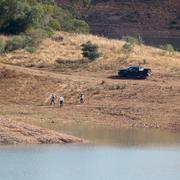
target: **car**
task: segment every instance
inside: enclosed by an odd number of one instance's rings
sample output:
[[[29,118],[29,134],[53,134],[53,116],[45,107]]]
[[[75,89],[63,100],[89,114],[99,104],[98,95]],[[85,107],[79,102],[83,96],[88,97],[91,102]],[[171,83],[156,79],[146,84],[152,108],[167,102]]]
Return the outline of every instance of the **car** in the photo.
[[[131,78],[146,79],[149,75],[150,77],[152,73],[151,69],[142,67],[140,66],[131,66],[126,69],[119,69],[118,74],[119,77],[126,78]]]

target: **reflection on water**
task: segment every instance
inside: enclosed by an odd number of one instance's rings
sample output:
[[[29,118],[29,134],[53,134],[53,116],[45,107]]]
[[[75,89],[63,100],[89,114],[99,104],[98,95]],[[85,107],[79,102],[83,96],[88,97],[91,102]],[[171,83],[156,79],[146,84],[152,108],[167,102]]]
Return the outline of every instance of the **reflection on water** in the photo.
[[[121,180],[179,180],[180,176],[180,147],[168,148],[160,148],[151,149],[153,148],[118,147],[78,145],[68,146],[48,145],[50,146],[14,147],[0,147],[0,180]]]
[[[54,130],[73,135],[92,141],[93,143],[108,144],[118,144],[128,146],[134,146],[141,145],[139,146],[149,145],[153,146],[158,145],[171,145],[180,144],[180,133],[171,132],[159,130],[143,129],[113,129],[94,127],[82,125],[65,125],[56,123],[54,124],[46,123],[42,123],[41,126],[50,128]]]
[[[165,131],[151,130],[118,129],[95,128],[87,126],[64,125],[56,123],[52,124],[46,123],[40,125],[46,127],[51,126],[52,129],[78,136],[88,139],[98,144],[90,145],[49,145],[13,146],[0,146],[0,180],[122,180],[179,180],[180,176],[180,134],[176,133],[170,133]]]

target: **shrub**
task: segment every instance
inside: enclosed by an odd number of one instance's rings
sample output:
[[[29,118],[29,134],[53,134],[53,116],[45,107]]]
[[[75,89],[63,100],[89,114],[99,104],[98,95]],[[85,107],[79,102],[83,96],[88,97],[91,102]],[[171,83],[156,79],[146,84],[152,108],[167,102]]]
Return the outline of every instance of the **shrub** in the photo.
[[[101,54],[98,52],[98,46],[99,45],[93,44],[89,41],[86,43],[81,45],[82,47],[82,53],[83,57],[88,58],[90,60],[96,60],[94,59],[99,58]]]
[[[41,43],[44,38],[48,37],[48,36],[47,32],[41,29],[33,28],[32,27],[28,29],[25,33],[28,37],[30,37],[31,40],[28,45],[30,47],[38,47],[40,43]]]
[[[4,43],[2,39],[0,39],[0,53],[4,53]]]
[[[35,53],[37,49],[34,47],[26,47],[25,50],[31,53]]]
[[[50,21],[50,27],[54,30],[60,30],[61,27],[59,21],[55,19],[54,19]]]
[[[89,31],[89,26],[85,21],[77,19],[73,19],[73,30],[72,28],[73,32],[80,33],[88,33]]]
[[[43,29],[48,32],[46,33],[52,35],[52,30],[59,30],[61,27],[63,31],[83,32],[87,32],[89,29],[88,24],[83,20],[81,15],[77,15],[75,12],[76,7],[87,6],[89,0],[74,1],[73,5],[70,9],[65,7],[64,5],[62,9],[54,0],[0,0],[0,31],[6,34],[10,34],[17,35],[26,31],[30,27],[38,28]]]
[[[71,32],[75,32],[79,33],[80,32],[84,33],[89,32],[89,27],[88,25],[84,20],[78,19],[74,16],[72,11],[67,11],[69,10],[65,9],[59,7],[55,9],[55,14],[54,12],[53,18],[59,21],[61,26],[61,29],[64,31]]]
[[[164,44],[166,45],[161,45],[160,48],[165,51],[169,53],[169,54],[173,54],[175,51],[174,47],[172,46],[174,45],[168,44]]]
[[[29,41],[29,38],[25,36],[20,36],[21,35],[17,36],[14,36],[10,37],[6,44],[5,49],[6,52],[12,51],[25,48]]]
[[[134,48],[134,43],[126,42],[123,46],[123,50],[125,50],[127,52],[132,52]]]
[[[124,36],[122,39],[126,41],[128,43],[132,44],[136,44],[140,45],[144,44],[144,42],[141,36],[139,35],[135,37],[131,36]]]

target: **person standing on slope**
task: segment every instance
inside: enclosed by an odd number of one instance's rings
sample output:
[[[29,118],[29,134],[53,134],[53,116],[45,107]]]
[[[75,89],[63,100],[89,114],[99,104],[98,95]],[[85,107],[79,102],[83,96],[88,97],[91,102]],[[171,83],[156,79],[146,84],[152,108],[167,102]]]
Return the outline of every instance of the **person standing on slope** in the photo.
[[[85,96],[86,95],[82,94],[80,96],[80,103],[83,104],[84,104],[85,100]]]
[[[64,105],[64,97],[62,95],[60,98],[60,107],[61,109]]]
[[[51,104],[55,105],[55,99],[56,99],[54,94],[52,94],[50,100],[50,105],[53,105]]]

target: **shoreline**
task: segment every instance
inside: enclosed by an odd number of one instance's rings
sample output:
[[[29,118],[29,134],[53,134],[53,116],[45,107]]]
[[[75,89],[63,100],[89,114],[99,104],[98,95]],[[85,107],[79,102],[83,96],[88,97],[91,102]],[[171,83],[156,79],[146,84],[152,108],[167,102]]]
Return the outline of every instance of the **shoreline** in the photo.
[[[1,119],[0,117],[0,145],[18,145],[23,144],[21,145],[30,144],[59,144],[78,143],[86,143],[88,142],[80,138],[74,136],[68,135],[51,130],[32,125],[26,123],[14,121],[13,120]]]

